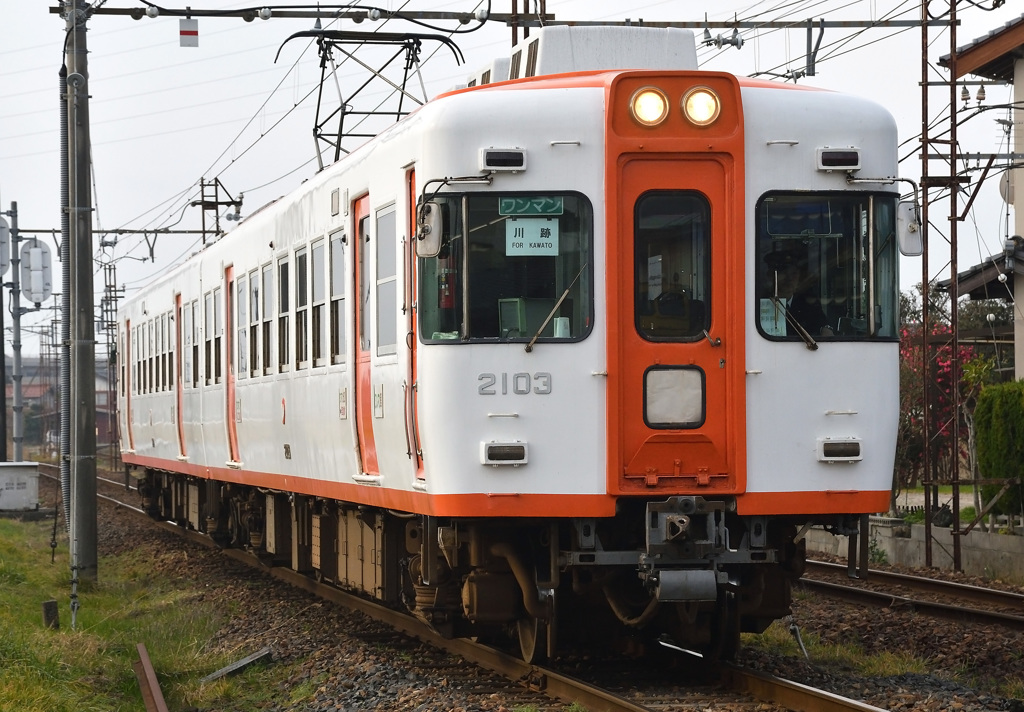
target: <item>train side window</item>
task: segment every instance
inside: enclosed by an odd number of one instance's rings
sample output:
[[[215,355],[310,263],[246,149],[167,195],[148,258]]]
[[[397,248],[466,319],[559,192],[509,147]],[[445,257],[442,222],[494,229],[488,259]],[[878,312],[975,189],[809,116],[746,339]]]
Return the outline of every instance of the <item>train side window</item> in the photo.
[[[278,371],[283,372],[289,370],[289,358],[290,342],[289,338],[290,282],[288,257],[278,260]]]
[[[147,325],[147,340],[146,345],[147,367],[147,392],[151,394],[154,390],[154,320],[150,320]]]
[[[272,324],[274,311],[273,270],[272,266],[268,264],[262,268],[262,306],[262,330],[261,337],[263,374],[267,375],[273,372]]]
[[[326,321],[324,317],[326,293],[325,250],[324,240],[320,239],[312,243],[311,252],[310,290],[312,305],[311,346],[312,351],[311,356],[314,366],[321,366],[327,364],[326,351]]]
[[[394,205],[378,212],[376,218],[376,317],[377,355],[396,354],[398,325],[397,316],[398,304],[396,211]]]
[[[309,367],[309,348],[310,344],[309,323],[309,249],[304,247],[295,251],[295,362],[297,370]]]
[[[331,296],[330,315],[330,355],[332,363],[342,363],[345,359],[346,344],[345,295],[345,283],[344,279],[345,271],[344,250],[345,236],[342,231],[337,231],[330,236],[330,292]]]
[[[641,336],[650,341],[693,341],[703,339],[705,330],[710,328],[711,300],[710,207],[705,195],[692,191],[651,191],[640,196],[634,209],[634,311],[635,325]]]
[[[213,290],[214,304],[214,383],[221,383],[222,377],[224,320],[223,295],[221,288],[217,288]]]
[[[250,310],[249,337],[249,359],[250,375],[255,377],[261,374],[259,361],[260,351],[259,345],[260,305],[260,272],[253,270],[249,275],[249,292]]]
[[[205,385],[213,385],[213,359],[214,323],[214,311],[213,292],[208,292],[204,298],[204,305],[205,305],[203,326],[204,332],[204,381]]]
[[[235,347],[237,358],[236,374],[239,379],[243,379],[248,376],[249,370],[247,361],[248,355],[247,337],[248,333],[247,302],[247,278],[243,275],[236,280],[236,300],[237,314],[236,318],[237,340]]]

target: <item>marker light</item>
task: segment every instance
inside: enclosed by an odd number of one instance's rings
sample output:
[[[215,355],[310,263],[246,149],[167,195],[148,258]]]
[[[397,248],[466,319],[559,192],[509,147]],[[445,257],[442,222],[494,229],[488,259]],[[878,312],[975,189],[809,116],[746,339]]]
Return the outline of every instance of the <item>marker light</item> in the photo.
[[[698,126],[708,126],[718,118],[721,108],[717,94],[708,87],[699,86],[690,89],[684,96],[681,103],[684,115],[692,123]]]
[[[634,119],[639,123],[645,126],[655,126],[661,123],[667,118],[669,103],[665,93],[655,87],[643,87],[634,93],[630,101],[630,108]]]

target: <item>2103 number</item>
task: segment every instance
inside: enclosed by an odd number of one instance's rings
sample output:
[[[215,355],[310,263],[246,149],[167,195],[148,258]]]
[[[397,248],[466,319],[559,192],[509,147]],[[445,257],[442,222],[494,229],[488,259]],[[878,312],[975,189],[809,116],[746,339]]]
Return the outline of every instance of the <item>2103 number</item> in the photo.
[[[530,373],[521,372],[512,374],[504,373],[499,374],[489,373],[482,373],[478,375],[478,395],[492,395],[512,393],[522,395],[533,393],[540,395],[546,395],[551,393],[551,374],[546,372]]]

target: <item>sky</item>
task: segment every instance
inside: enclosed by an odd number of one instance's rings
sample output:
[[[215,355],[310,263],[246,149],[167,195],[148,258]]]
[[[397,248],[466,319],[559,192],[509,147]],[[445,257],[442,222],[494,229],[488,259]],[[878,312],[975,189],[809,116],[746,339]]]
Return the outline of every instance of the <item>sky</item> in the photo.
[[[313,136],[320,69],[315,45],[307,38],[287,38],[312,28],[311,20],[275,17],[273,11],[315,6],[296,2],[270,3],[271,19],[198,18],[198,47],[180,47],[179,17],[142,18],[97,14],[88,21],[88,51],[97,302],[107,274],[116,269],[116,284],[129,295],[203,246],[197,234],[155,234],[155,230],[197,231],[205,216],[190,203],[200,198],[200,183],[218,180],[230,197],[242,199],[242,217],[291,190],[318,171],[317,144]],[[0,0],[4,41],[0,46],[0,212],[9,214],[15,202],[23,238],[37,231],[57,256],[60,221],[60,72],[66,29],[52,0]],[[917,152],[921,123],[921,30],[916,28],[827,28],[818,51],[815,76],[798,79],[803,84],[866,96],[886,106],[896,117],[901,143],[901,177],[919,180],[921,170]],[[546,11],[560,21],[770,21],[920,19],[920,0],[677,0],[617,2],[602,0],[547,0]],[[420,61],[427,98],[454,87],[493,59],[510,53],[512,31],[502,23],[435,21],[432,29],[401,23],[368,20],[323,23],[328,29],[449,34],[466,59],[462,65],[440,44],[425,42]],[[699,47],[700,68],[778,79],[804,68],[807,33],[804,25],[791,29],[743,28],[743,47]],[[960,225],[958,258],[961,270],[1001,250],[1011,221],[994,177],[983,184],[968,220]],[[967,111],[959,104],[960,119],[975,114],[958,129],[962,152],[1008,153],[1005,122],[1012,91],[1008,85],[988,85],[981,112],[972,85]],[[1024,4],[1014,0],[990,10],[1000,0],[960,0],[955,44],[962,46],[1023,16]],[[383,10],[472,12],[489,7],[486,0],[391,0],[376,6]],[[55,315],[51,299],[40,313],[23,317],[24,353],[38,353]],[[369,77],[355,61],[346,61],[339,67],[339,81],[325,97],[330,109]],[[935,63],[950,50],[949,27],[931,27],[928,56],[932,81],[948,76]],[[906,290],[921,280],[920,260],[903,258],[901,285]],[[932,278],[949,278],[941,243],[932,239]],[[929,100],[932,118],[948,115],[948,92],[937,92]],[[208,0],[194,10],[224,10],[264,6]],[[142,0],[110,0],[92,3],[104,8],[145,8]],[[360,101],[388,102],[388,92],[369,89]],[[510,13],[512,0],[493,0],[491,13]],[[931,0],[931,13],[948,12],[948,0]],[[372,65],[384,62],[379,52],[357,55]],[[223,208],[220,226],[226,230],[237,224],[222,217],[235,210]],[[54,264],[55,290],[59,291],[59,265]],[[712,28],[710,33],[731,35],[731,29]],[[948,215],[948,201],[938,207]]]

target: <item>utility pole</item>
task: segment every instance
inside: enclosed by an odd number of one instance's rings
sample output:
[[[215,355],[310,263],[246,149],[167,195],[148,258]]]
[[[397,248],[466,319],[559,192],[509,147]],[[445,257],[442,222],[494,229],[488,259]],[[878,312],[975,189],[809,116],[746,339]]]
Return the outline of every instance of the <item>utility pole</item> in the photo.
[[[66,82],[68,157],[68,203],[65,209],[69,212],[68,256],[70,276],[69,309],[70,395],[71,407],[70,424],[71,536],[73,580],[96,580],[97,574],[95,391],[94,315],[92,262],[93,254],[91,220],[89,101],[86,26],[89,6],[82,0],[65,3],[67,32],[65,67],[68,72]],[[77,601],[73,592],[73,618]]]

